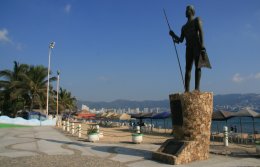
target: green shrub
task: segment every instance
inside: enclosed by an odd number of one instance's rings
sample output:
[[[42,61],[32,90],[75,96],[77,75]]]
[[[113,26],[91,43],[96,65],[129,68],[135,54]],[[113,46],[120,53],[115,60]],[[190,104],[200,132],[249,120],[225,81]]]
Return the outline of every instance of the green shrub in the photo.
[[[87,133],[88,135],[98,133],[98,129],[96,127],[92,126],[90,126],[87,131]]]

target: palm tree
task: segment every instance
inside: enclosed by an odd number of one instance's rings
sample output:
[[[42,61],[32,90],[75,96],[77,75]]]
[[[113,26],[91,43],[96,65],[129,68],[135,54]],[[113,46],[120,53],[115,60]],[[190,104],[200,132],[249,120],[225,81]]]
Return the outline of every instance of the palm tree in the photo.
[[[30,66],[26,64],[20,64],[14,60],[14,66],[12,70],[4,70],[0,71],[0,109],[3,113],[2,114],[8,115],[15,116],[19,110],[27,108],[31,110],[35,108],[43,109],[46,105],[47,82],[48,82],[47,78],[48,70],[47,68],[41,65],[34,66],[32,65]],[[60,88],[59,95],[59,101],[60,111],[64,111],[67,110],[71,111],[76,108],[76,98],[72,97],[71,93],[65,89]],[[54,109],[56,108],[56,92],[52,90],[52,86],[50,86],[50,107]],[[51,77],[49,82],[55,81],[57,77]]]
[[[4,96],[3,91],[0,87],[0,113],[1,111],[0,116],[2,114],[3,110],[4,100]]]
[[[60,88],[59,93],[59,111],[64,112],[65,110],[69,110],[70,112],[76,108],[76,98],[74,97],[72,97],[71,92],[67,91],[66,89]],[[58,92],[54,91],[54,95]],[[57,100],[56,97],[55,100]]]
[[[44,100],[46,99],[47,83],[48,80],[47,79],[48,69],[45,67],[41,65],[35,66],[31,65],[33,66],[30,66],[28,71],[24,74],[23,75],[23,80],[19,82],[18,82],[14,85],[19,88],[18,89],[17,93],[20,94],[24,95],[29,102],[30,106],[30,110],[32,110],[37,104],[41,110],[42,108],[43,110]],[[56,77],[51,77],[50,79],[50,83],[51,82],[56,80]]]
[[[2,79],[4,80],[0,80],[0,92],[2,100],[2,107],[4,114],[11,115],[15,116],[17,111],[21,109],[22,109],[20,103],[21,105],[21,96],[19,95],[15,96],[17,90],[15,86],[14,87],[14,83],[21,81],[23,80],[22,76],[28,69],[28,65],[24,64],[19,64],[18,62],[14,61],[14,65],[13,70],[4,70],[0,71],[0,77],[4,78]]]

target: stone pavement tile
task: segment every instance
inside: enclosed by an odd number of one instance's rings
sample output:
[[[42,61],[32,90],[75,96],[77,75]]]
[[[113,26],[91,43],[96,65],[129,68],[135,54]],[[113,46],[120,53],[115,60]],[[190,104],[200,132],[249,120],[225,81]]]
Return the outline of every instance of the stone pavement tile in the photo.
[[[38,139],[53,141],[54,142],[63,144],[69,142],[71,142],[71,140],[63,134],[59,133],[54,129],[49,129],[49,131],[39,131],[35,133],[35,138]]]
[[[33,139],[34,138],[34,134],[30,132],[30,134],[21,134],[16,136],[20,138],[24,138],[27,139],[25,138],[29,139]]]
[[[96,155],[100,157],[108,157],[113,156],[115,152],[114,153],[114,148],[118,146],[115,144],[111,144],[95,143],[90,143],[94,146],[91,147],[91,152],[92,152]]]
[[[176,167],[188,167],[186,166],[193,167],[210,167],[208,166],[212,167],[212,165],[218,165],[216,166],[222,165],[219,163],[223,163],[238,160],[235,158],[231,158],[227,156],[217,155],[213,155],[211,153],[209,159],[206,160],[196,161],[186,164],[176,165]]]
[[[0,152],[2,152],[3,148],[5,151],[5,147],[11,145],[18,143],[17,142],[16,138],[15,138],[11,136],[5,136],[1,138],[0,139],[0,144],[1,142],[0,147]]]
[[[81,155],[92,156],[96,156],[94,155],[96,154],[92,153],[91,148],[87,147],[85,147],[74,145],[70,145],[67,147],[78,150],[81,152]]]
[[[108,146],[102,145],[103,146],[95,145],[97,146],[92,146],[90,151],[92,151],[90,152],[96,155],[96,156],[105,158],[111,156],[111,154],[115,153],[113,151],[113,146],[106,145]]]
[[[12,133],[11,136],[9,133],[9,136],[5,136],[1,138],[0,139],[0,143],[1,143],[0,147],[5,147],[9,145],[16,144],[20,143],[31,142],[35,141],[35,139],[25,138],[20,138],[16,136],[15,137]]]
[[[24,143],[12,145],[12,149],[20,150],[27,151],[33,151],[37,152],[38,150],[36,143],[37,142],[27,142],[29,143]]]
[[[39,151],[45,153],[49,155],[70,155],[74,154],[74,152],[70,150],[64,149],[61,147],[63,145],[60,143],[58,143],[54,141],[40,140],[38,141],[37,141],[39,149]]]
[[[193,162],[188,164],[178,165],[175,167],[188,167],[186,166],[193,167],[209,167],[207,166],[214,167],[229,167],[246,166],[252,166],[257,167],[255,166],[260,166],[260,159],[252,158],[238,158],[227,156],[217,155],[213,155],[211,154],[209,159],[208,160],[198,161]]]
[[[143,150],[130,148],[124,147],[117,147],[113,150],[115,151],[117,155],[114,157],[110,159],[113,160],[123,162],[135,161],[151,158],[151,152],[150,152]]]
[[[173,167],[173,165],[167,164],[166,164],[159,162],[151,160],[141,160],[143,161],[139,161],[131,163],[129,163],[125,164],[129,167]]]
[[[16,131],[15,132],[11,131],[13,132],[6,133],[9,135],[3,136],[0,139],[0,156],[16,157],[23,156],[23,155],[26,156],[37,155],[37,153],[33,152],[29,152],[32,151],[36,151],[36,149],[33,145],[27,144],[27,142],[31,143],[36,140],[32,139],[24,138],[18,138],[16,134],[15,135]],[[30,148],[28,149],[27,149],[27,145]],[[26,146],[24,147],[23,148],[24,143]],[[22,150],[19,150],[20,148]],[[17,148],[18,150],[16,150]],[[30,151],[27,151],[28,150]]]
[[[50,155],[71,155],[75,153],[71,150],[66,149],[62,148],[62,145],[72,142],[71,140],[64,135],[55,130],[53,127],[35,127],[34,129],[35,133],[34,135],[37,140],[37,144],[40,152]]]
[[[20,157],[33,156],[38,155],[38,154],[34,152],[24,151],[19,151],[7,150],[6,152],[2,152],[1,151],[0,156],[11,157],[11,158]]]
[[[240,167],[244,166],[245,167],[245,166],[249,167],[247,166],[254,167],[259,167],[260,165],[260,159],[252,158],[239,158],[241,159],[226,161],[228,162],[218,162],[220,163],[209,165],[212,167],[236,167],[240,166]]]

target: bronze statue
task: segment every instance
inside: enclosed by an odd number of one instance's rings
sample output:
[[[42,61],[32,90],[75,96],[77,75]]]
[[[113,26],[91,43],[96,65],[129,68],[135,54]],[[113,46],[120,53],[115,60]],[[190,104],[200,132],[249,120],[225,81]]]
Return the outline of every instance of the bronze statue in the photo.
[[[186,11],[187,23],[182,27],[181,31],[181,35],[179,38],[171,29],[169,33],[172,37],[176,43],[182,43],[185,37],[186,45],[186,61],[185,82],[185,92],[190,92],[189,88],[191,75],[192,66],[194,61],[195,61],[195,90],[201,91],[200,90],[201,68],[202,67],[206,67],[211,68],[204,45],[204,40],[203,36],[202,23],[201,19],[198,17],[195,18],[195,10],[193,6],[189,4],[186,8]]]

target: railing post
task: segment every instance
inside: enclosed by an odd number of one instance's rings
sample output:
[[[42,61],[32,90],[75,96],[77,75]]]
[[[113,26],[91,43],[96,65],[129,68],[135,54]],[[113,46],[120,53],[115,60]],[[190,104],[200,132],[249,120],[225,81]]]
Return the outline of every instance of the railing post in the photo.
[[[224,142],[224,146],[228,146],[228,127],[226,126],[225,125],[223,129],[224,133],[224,136],[223,140]]]
[[[97,133],[99,133],[99,125],[96,125]]]
[[[141,133],[140,130],[140,126],[136,126],[136,133]]]
[[[70,123],[71,122],[67,121],[67,132],[70,132]]]
[[[64,120],[63,122],[62,120],[62,128],[64,132],[66,130],[66,126],[64,125],[66,125]]]
[[[81,138],[81,124],[79,124],[78,127],[78,137]]]
[[[74,122],[72,122],[72,135],[73,135],[75,131]]]

